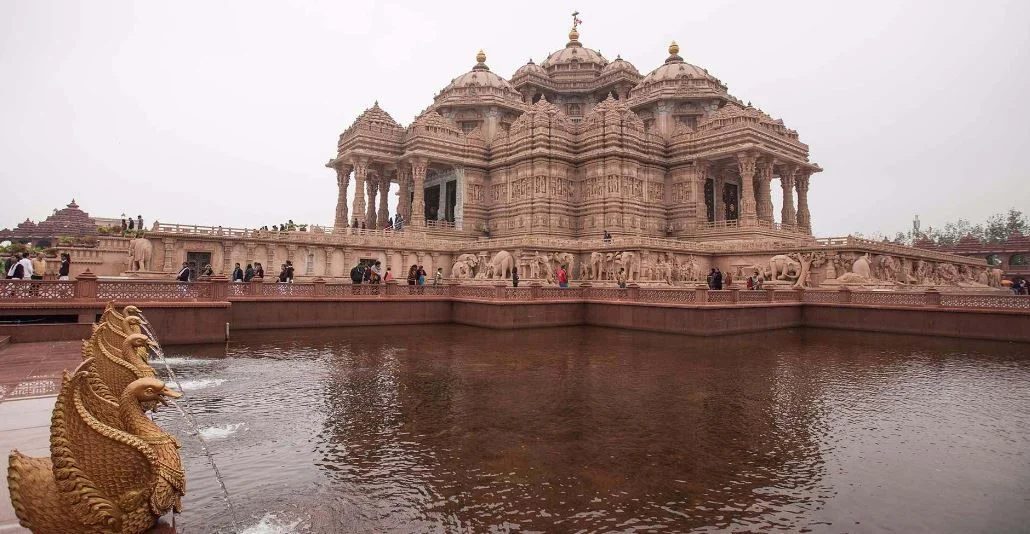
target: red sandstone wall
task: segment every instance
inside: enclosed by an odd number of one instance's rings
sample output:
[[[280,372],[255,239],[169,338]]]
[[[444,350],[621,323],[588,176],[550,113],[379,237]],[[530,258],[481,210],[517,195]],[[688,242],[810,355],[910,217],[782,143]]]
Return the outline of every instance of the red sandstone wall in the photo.
[[[232,329],[285,328],[376,325],[446,323],[451,321],[451,302],[445,299],[420,301],[412,300],[340,300],[300,301],[250,300],[233,302],[231,312]]]
[[[453,305],[451,319],[453,323],[491,328],[506,329],[581,325],[585,323],[587,304],[580,302],[507,303],[497,303],[466,301],[455,301]]]
[[[772,305],[683,308],[679,307],[622,303],[600,303],[594,302],[587,307],[586,324],[639,330],[707,336],[759,331],[802,326],[801,304],[786,304]]]
[[[886,308],[855,306],[805,305],[803,311],[804,326],[878,332],[897,333],[1008,341],[1030,342],[1030,315],[1019,312],[947,309],[943,310],[929,310],[925,308]]]

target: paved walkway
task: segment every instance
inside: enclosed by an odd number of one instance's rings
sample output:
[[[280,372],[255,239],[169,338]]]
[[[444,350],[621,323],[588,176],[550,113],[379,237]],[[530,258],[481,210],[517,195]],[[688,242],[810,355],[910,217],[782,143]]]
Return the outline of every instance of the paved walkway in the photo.
[[[3,454],[3,476],[0,480],[0,533],[29,532],[18,525],[10,500],[6,476],[7,466],[6,455],[14,448],[29,456],[49,456],[50,419],[63,370],[73,370],[81,361],[81,342],[74,341],[16,344],[0,347],[0,450]]]

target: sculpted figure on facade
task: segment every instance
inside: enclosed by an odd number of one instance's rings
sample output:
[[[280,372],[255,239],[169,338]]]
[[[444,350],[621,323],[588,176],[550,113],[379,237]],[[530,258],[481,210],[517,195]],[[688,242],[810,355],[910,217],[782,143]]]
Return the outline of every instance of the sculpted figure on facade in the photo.
[[[812,253],[792,253],[789,255],[796,263],[800,265],[800,271],[796,282],[793,287],[799,289],[811,286],[811,271],[813,267],[820,267],[825,261],[825,254],[822,252],[816,252]]]
[[[511,277],[511,271],[515,264],[515,259],[513,255],[507,251],[501,250],[495,254],[489,263],[487,273],[488,278],[506,279]]]
[[[451,278],[456,279],[473,279],[476,275],[476,271],[480,261],[478,255],[465,253],[458,256],[453,262],[451,272]]]
[[[770,277],[771,280],[780,280],[793,281],[797,280],[800,275],[801,269],[801,265],[792,256],[784,254],[771,257],[769,265]]]
[[[147,271],[152,254],[152,245],[149,239],[141,237],[137,237],[130,240],[128,248],[129,266],[129,271]]]
[[[873,278],[871,262],[868,252],[855,260],[852,266],[852,272],[857,275],[865,279],[869,279]]]
[[[877,257],[876,266],[876,277],[885,282],[894,282],[898,280],[899,270],[899,266],[897,261],[893,256],[885,255]]]

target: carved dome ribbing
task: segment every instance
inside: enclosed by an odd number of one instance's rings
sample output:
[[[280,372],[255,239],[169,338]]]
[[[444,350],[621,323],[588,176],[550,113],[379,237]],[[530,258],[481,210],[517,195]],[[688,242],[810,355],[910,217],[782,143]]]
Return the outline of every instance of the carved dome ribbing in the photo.
[[[617,58],[602,69],[601,74],[603,75],[620,71],[628,72],[639,76],[640,74],[636,67],[631,63],[622,59],[620,55]]]
[[[598,51],[588,48],[582,46],[578,39],[580,34],[574,27],[570,32],[569,36],[570,40],[567,44],[565,48],[552,53],[541,63],[541,67],[548,71],[553,71],[560,65],[575,63],[591,63],[599,67],[603,67],[609,63]]]
[[[472,70],[453,79],[450,84],[441,91],[436,98],[437,103],[448,101],[453,104],[455,100],[475,100],[477,96],[486,96],[499,97],[504,101],[509,101],[513,104],[521,104],[521,96],[506,79],[492,72],[485,63],[486,55],[481,49],[476,57],[477,62]]]
[[[515,79],[533,74],[544,77],[547,77],[546,71],[540,66],[536,64],[530,59],[527,63],[514,72],[512,79]]]

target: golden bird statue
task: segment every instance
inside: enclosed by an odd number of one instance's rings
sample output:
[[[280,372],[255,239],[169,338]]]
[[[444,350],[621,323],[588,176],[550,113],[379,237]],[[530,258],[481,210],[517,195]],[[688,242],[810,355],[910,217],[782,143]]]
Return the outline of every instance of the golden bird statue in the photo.
[[[185,489],[185,477],[176,439],[162,430],[145,415],[144,405],[182,396],[153,376],[139,377],[128,384],[115,403],[94,391],[91,385],[97,380],[91,371],[94,361],[86,360],[72,373],[65,373],[52,416],[50,458],[32,458],[12,449],[9,459],[8,481],[13,507],[21,525],[38,534],[78,533],[99,534],[133,534],[146,532],[169,508],[179,512]]]

